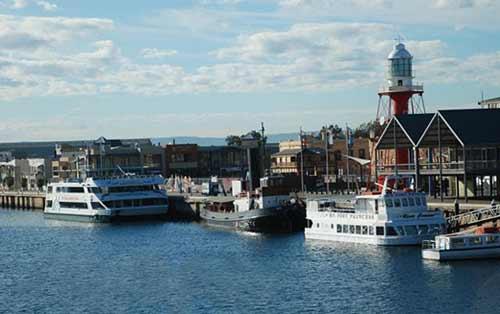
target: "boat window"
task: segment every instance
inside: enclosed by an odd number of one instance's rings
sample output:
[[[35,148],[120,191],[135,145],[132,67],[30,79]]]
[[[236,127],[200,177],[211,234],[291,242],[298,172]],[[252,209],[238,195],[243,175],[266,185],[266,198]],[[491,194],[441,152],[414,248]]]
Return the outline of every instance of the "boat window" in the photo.
[[[355,226],[355,233],[357,234],[361,234],[361,226]]]
[[[102,192],[102,189],[99,187],[90,187],[88,188],[90,192],[90,193],[99,194],[103,193]]]
[[[369,235],[373,235],[374,233],[373,226],[370,226],[368,227]]]
[[[366,226],[362,226],[362,233],[363,235],[367,235],[368,233],[368,227]]]
[[[429,229],[427,225],[419,225],[418,228],[418,234],[420,235],[424,235],[428,234]]]
[[[396,228],[398,235],[404,236],[405,234],[405,232],[402,226],[396,226]]]
[[[343,225],[342,228],[343,233],[348,233],[349,231],[348,225]]]
[[[53,203],[51,200],[48,200],[46,203],[46,207],[51,208]]]
[[[387,226],[387,236],[396,236],[398,235],[395,229],[391,226]]]
[[[342,225],[338,224],[337,227],[337,233],[342,233]]]
[[[406,198],[402,198],[402,203],[403,207],[408,207],[408,200]]]
[[[355,232],[355,226],[354,225],[350,225],[349,228],[349,233],[354,234]]]
[[[87,203],[79,202],[60,202],[59,204],[61,208],[74,209],[88,209],[88,207]]]
[[[123,206],[126,207],[132,207],[133,205],[133,201],[131,200],[124,200],[123,202]]]
[[[127,193],[132,192],[151,191],[156,190],[155,186],[153,185],[141,185],[137,186],[121,186],[109,187],[108,189],[110,194],[111,193]]]
[[[85,193],[84,188],[82,187],[65,187],[61,190],[63,190],[63,192],[68,193]]]
[[[385,199],[385,203],[387,208],[389,208],[393,207],[393,203],[391,199]]]
[[[104,209],[104,207],[98,202],[93,202],[91,203],[92,209]]]
[[[417,231],[417,227],[415,226],[405,226],[404,229],[405,229],[405,233],[408,235],[417,235],[418,233]]]
[[[397,207],[401,207],[401,200],[397,198],[395,198],[394,201],[394,206]]]
[[[422,205],[425,206],[427,205],[427,202],[426,197],[422,197]]]
[[[316,226],[318,227],[316,228],[320,228],[320,224],[318,222]]]
[[[414,205],[415,207],[415,199],[414,198],[410,198],[408,199],[409,203],[409,206],[413,207]]]
[[[417,206],[421,206],[421,199],[418,197],[416,197],[415,200]]]
[[[51,187],[50,185],[47,190],[47,191],[49,194],[52,193],[53,189],[52,185]]]
[[[385,235],[384,234],[384,227],[381,227],[377,226],[376,229],[376,235],[381,236]]]
[[[486,243],[489,244],[496,243],[500,242],[497,240],[499,240],[498,236],[487,236],[485,239]]]
[[[451,238],[451,248],[465,247],[465,242],[463,238]]]
[[[482,243],[482,238],[480,237],[473,237],[469,239],[469,244],[474,245],[481,245]]]
[[[378,200],[375,200],[375,214],[378,214],[379,212],[379,204]]]
[[[58,193],[61,192],[61,188],[59,187],[57,187],[56,189],[56,193],[57,191]]]

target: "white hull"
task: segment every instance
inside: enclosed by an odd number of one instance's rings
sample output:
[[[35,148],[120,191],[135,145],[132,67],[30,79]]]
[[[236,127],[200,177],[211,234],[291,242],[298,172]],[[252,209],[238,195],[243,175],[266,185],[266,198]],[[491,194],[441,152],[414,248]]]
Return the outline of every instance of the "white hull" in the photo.
[[[323,233],[311,231],[310,229],[305,229],[305,238],[309,239],[340,242],[356,243],[373,245],[384,246],[406,246],[419,245],[423,242],[421,241],[432,238],[434,236],[390,236],[392,237],[384,236],[384,237],[372,235],[341,234],[331,233]]]
[[[425,259],[441,261],[454,260],[478,259],[489,258],[500,258],[500,247],[493,247],[489,248],[475,248],[458,250],[447,250],[425,249],[422,252],[422,257]]]
[[[44,213],[47,218],[67,220],[85,221],[108,222],[114,219],[122,217],[128,217],[130,218],[137,217],[160,216],[168,214],[168,207],[164,206],[153,206],[155,207],[131,208],[130,209],[124,208],[117,210],[50,210],[46,209]]]

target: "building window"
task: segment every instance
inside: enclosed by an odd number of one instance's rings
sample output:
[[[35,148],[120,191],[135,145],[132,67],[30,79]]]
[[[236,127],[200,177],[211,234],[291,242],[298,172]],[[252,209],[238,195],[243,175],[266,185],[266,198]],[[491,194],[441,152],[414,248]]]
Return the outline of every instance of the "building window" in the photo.
[[[358,151],[359,155],[358,154],[359,158],[366,159],[366,154],[365,149],[359,149],[359,153]]]
[[[342,159],[342,154],[340,150],[336,150],[334,153],[335,162],[336,161],[341,161]]]

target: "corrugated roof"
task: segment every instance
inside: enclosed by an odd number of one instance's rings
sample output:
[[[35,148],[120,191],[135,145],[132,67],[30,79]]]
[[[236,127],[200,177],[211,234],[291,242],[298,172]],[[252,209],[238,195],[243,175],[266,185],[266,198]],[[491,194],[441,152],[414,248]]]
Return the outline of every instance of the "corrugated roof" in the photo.
[[[463,109],[461,110],[442,110],[438,111],[448,125],[465,145],[496,145],[500,144],[500,109]]]

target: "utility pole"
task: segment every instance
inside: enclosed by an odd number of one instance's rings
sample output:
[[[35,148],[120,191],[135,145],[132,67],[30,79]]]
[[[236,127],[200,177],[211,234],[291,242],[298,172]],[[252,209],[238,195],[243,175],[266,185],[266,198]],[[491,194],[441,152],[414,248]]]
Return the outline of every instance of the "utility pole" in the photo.
[[[304,187],[304,162],[303,153],[304,149],[303,140],[303,131],[301,126],[300,128],[300,140],[301,154],[300,152],[301,160],[300,172],[301,174],[301,190],[303,194],[305,190]]]
[[[260,144],[261,148],[260,153],[261,151],[260,168],[260,176],[261,178],[265,176],[265,172],[266,150],[266,143],[267,141],[265,137],[265,131],[264,122],[261,122],[261,139]]]
[[[326,161],[326,176],[325,174],[326,190],[327,194],[331,193],[330,192],[330,185],[329,166],[329,143],[330,131],[326,125],[324,128],[325,153]]]
[[[349,165],[350,147],[351,133],[347,124],[346,125],[346,147],[347,151],[346,156],[346,165],[347,183],[347,189],[348,195],[350,192],[350,172]]]

